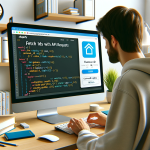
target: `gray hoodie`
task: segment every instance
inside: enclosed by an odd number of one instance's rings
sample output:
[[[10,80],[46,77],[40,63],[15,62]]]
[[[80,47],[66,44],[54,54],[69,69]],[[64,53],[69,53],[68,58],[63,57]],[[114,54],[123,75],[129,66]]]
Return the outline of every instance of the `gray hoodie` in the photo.
[[[127,62],[124,66],[122,70],[121,76],[117,79],[114,85],[112,95],[112,101],[111,105],[107,119],[105,129],[105,133],[103,136],[99,137],[93,133],[87,130],[83,130],[79,132],[78,136],[77,145],[79,150],[135,150],[142,136],[146,124],[147,116],[145,114],[146,106],[150,111],[150,106],[147,106],[145,103],[146,100],[150,101],[150,58],[137,58],[139,59],[134,59]],[[139,149],[143,150],[150,150],[150,128],[149,131],[144,142],[144,147]]]

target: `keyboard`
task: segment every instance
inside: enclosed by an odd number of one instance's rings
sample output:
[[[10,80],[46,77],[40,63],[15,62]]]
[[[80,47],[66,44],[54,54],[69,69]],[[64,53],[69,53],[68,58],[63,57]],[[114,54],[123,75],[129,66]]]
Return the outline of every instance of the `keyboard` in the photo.
[[[71,128],[68,128],[68,124],[70,123],[62,123],[64,124],[56,125],[55,128],[57,130],[59,130],[69,134],[74,134],[74,133]],[[89,126],[90,128],[99,127],[103,127],[103,126],[93,123],[87,123],[87,117],[83,118],[82,118]]]

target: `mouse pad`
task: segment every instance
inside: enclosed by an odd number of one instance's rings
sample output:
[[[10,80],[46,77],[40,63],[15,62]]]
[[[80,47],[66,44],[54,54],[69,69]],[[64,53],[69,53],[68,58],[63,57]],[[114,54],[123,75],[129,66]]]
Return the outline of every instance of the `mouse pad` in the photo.
[[[78,150],[76,144],[72,144],[74,145],[70,145],[56,149],[54,150]]]

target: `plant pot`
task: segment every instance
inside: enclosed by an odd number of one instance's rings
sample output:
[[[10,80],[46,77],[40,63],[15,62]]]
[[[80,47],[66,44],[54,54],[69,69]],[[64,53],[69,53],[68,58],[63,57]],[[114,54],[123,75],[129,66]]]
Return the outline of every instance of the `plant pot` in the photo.
[[[109,92],[107,89],[106,94],[106,98],[108,103],[111,103],[112,93],[113,92]]]

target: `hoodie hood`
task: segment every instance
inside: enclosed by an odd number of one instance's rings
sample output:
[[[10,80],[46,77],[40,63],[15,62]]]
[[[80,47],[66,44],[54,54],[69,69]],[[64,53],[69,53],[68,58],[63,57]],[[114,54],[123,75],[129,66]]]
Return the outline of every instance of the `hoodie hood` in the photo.
[[[148,74],[150,74],[150,58],[136,58],[138,59],[133,59],[125,63],[124,67],[123,65],[122,73],[120,74],[122,74],[129,70],[138,70],[144,72]]]

